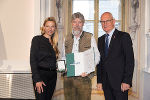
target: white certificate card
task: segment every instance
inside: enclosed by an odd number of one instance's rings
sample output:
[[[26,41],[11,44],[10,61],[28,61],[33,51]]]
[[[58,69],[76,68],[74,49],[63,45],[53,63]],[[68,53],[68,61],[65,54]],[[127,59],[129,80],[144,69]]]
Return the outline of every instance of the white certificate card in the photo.
[[[60,60],[58,61],[57,62],[58,70],[60,71],[64,71],[65,69],[65,60]]]

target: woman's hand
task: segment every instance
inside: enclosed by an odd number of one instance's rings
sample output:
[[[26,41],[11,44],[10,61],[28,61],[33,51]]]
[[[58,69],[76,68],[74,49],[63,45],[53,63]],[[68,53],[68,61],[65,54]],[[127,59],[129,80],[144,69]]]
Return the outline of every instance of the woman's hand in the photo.
[[[42,92],[43,92],[43,86],[46,86],[44,82],[42,80],[41,82],[37,82],[35,87],[35,91],[36,89],[39,94]]]

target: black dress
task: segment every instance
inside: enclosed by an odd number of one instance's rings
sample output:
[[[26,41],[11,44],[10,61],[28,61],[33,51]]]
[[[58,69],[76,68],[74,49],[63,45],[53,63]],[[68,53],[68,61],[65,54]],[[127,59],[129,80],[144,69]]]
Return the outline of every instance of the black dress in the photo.
[[[44,81],[42,82],[44,82],[46,86],[43,86],[44,92],[43,91],[40,95],[35,89],[35,95],[37,100],[50,100],[52,97],[54,90],[56,86],[57,75],[56,70],[56,54],[52,46],[49,41],[50,40],[42,35],[37,36],[33,37],[31,46],[30,55],[30,62],[32,74],[32,76],[34,87],[35,87],[36,82]]]

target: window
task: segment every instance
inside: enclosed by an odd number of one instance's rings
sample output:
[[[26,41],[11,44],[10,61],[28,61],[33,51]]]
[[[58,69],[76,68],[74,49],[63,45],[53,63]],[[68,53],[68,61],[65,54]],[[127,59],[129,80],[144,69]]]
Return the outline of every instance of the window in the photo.
[[[100,21],[100,18],[101,14],[107,11],[107,12],[111,12],[116,20],[116,24],[115,25],[117,29],[121,30],[122,26],[122,0],[72,0],[72,13],[79,12],[80,12],[84,15],[85,19],[85,23],[83,29],[84,30],[88,32],[94,33],[93,34],[97,37],[99,37],[106,33],[102,30],[102,29]]]
[[[83,29],[84,30],[89,32],[94,33],[94,0],[73,0],[73,13],[78,12],[80,12],[84,15],[85,19],[85,23]],[[84,7],[83,5],[84,3]]]

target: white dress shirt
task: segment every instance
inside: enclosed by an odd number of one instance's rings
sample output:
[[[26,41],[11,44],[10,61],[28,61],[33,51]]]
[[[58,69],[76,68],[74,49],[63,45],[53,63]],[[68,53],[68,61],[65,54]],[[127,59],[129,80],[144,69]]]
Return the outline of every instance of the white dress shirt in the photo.
[[[93,48],[95,55],[95,67],[99,62],[100,58],[100,54],[98,50],[96,41],[93,35],[91,38],[91,48]],[[74,35],[74,41],[72,51],[72,53],[78,53],[79,51],[79,41],[80,37],[76,38]]]
[[[114,29],[110,32],[105,34],[109,34],[108,38],[109,42],[108,40],[108,46],[110,44],[111,38],[115,30],[115,28],[112,28]]]

